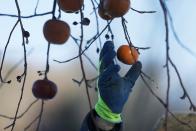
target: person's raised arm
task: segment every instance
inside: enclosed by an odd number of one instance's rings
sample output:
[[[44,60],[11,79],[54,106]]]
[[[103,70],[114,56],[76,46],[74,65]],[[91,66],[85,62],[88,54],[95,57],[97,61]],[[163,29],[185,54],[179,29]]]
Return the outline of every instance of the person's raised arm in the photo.
[[[139,61],[134,64],[123,78],[118,73],[120,69],[119,65],[115,64],[114,59],[116,57],[116,53],[114,49],[114,45],[112,41],[106,41],[100,53],[99,62],[99,75],[97,83],[98,91],[98,100],[95,106],[95,109],[91,112],[93,115],[88,114],[85,119],[81,127],[81,131],[96,131],[95,126],[100,130],[98,131],[118,131],[122,130],[122,120],[121,115],[124,105],[125,104],[134,85],[141,71],[142,65]]]

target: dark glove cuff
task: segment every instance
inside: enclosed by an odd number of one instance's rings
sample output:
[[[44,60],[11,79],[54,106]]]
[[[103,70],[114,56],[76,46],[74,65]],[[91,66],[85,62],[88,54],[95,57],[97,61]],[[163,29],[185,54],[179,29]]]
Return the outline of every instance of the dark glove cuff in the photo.
[[[100,117],[99,116],[94,109],[90,112],[89,112],[86,118],[89,130],[90,131],[96,131],[96,127],[95,122],[96,117]],[[122,131],[122,123],[116,123],[118,124],[114,124],[113,128],[110,130],[108,131]],[[108,130],[104,130],[98,127],[97,126],[98,130],[99,131],[106,131]]]
[[[108,131],[112,130],[113,129],[115,124],[107,121],[101,118],[100,116],[96,115],[94,119],[94,123],[96,126],[97,127],[103,130]]]

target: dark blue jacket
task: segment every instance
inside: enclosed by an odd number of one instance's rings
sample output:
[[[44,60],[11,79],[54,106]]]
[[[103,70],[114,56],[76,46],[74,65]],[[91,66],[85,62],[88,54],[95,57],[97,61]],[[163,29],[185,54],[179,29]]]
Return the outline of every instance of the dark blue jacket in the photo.
[[[96,131],[95,125],[92,118],[93,116],[95,119],[96,115],[97,117],[98,115],[95,110],[93,110],[87,114],[81,126],[81,127],[80,131]],[[117,123],[119,124],[115,124],[114,128],[111,130],[109,131],[122,131],[122,123]],[[105,130],[98,129],[97,127],[98,131],[103,131]]]

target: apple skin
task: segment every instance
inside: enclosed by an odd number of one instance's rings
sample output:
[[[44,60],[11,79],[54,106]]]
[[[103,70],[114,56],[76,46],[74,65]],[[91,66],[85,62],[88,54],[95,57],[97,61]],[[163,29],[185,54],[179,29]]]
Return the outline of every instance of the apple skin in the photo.
[[[119,47],[117,51],[117,56],[118,60],[125,64],[131,65],[137,62],[138,60],[139,54],[137,50],[133,47],[130,48],[129,45],[123,45]]]
[[[47,41],[53,43],[51,44],[61,45],[63,44],[69,39],[71,30],[69,24],[63,21],[54,19],[49,19],[51,20],[46,21],[43,27],[43,32],[44,36]]]
[[[33,85],[32,90],[33,95],[37,98],[40,99],[46,100],[51,99],[56,95],[57,91],[57,87],[55,83],[49,80],[45,79],[41,80],[36,80]]]
[[[67,13],[73,13],[79,11],[82,7],[84,3],[84,0],[59,0],[57,1],[60,8],[62,10]]]
[[[105,20],[112,20],[113,18],[113,17],[107,14],[107,13],[103,8],[101,4],[99,4],[98,9],[98,13],[101,18]]]
[[[131,4],[130,0],[102,0],[101,3],[103,8],[108,14],[109,15],[112,17],[121,17],[125,15],[128,11],[131,5]]]

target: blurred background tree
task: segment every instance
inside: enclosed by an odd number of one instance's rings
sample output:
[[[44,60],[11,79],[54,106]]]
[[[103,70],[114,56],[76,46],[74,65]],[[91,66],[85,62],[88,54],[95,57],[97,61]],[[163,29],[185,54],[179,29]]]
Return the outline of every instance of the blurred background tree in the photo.
[[[16,1],[6,0],[0,0],[0,23],[1,27],[0,34],[0,54],[3,65],[1,69],[1,78],[5,81],[11,80],[10,84],[1,82],[0,89],[0,126],[1,131],[8,126],[7,131],[12,128],[16,131],[24,130],[31,122],[37,118],[28,130],[36,131],[39,120],[40,110],[42,104],[41,100],[35,101],[36,99],[32,93],[32,85],[38,79],[43,79],[44,74],[40,76],[37,72],[46,70],[46,63],[48,42],[44,39],[43,30],[43,26],[45,22],[55,16],[66,22],[70,25],[71,32],[71,36],[65,44],[61,45],[50,44],[49,65],[50,69],[47,77],[57,84],[58,90],[56,96],[51,100],[45,101],[40,127],[40,131],[78,131],[84,117],[89,110],[89,104],[86,95],[85,82],[77,83],[84,79],[81,69],[81,62],[79,58],[64,63],[60,63],[52,60],[65,61],[78,56],[80,41],[81,43],[81,25],[83,29],[83,44],[82,49],[89,45],[88,50],[82,55],[86,78],[90,80],[97,77],[97,70],[99,51],[106,40],[114,40],[116,51],[120,45],[128,43],[125,37],[125,30],[126,28],[134,46],[139,47],[151,47],[147,50],[139,49],[140,54],[139,59],[143,63],[142,76],[138,80],[135,86],[124,110],[123,115],[125,131],[149,131],[153,129],[157,122],[165,112],[164,103],[160,103],[152,94],[147,87],[142,78],[146,80],[151,88],[157,95],[162,100],[167,104],[166,97],[166,92],[168,88],[168,81],[170,84],[170,101],[169,111],[176,112],[193,112],[194,107],[189,111],[190,101],[187,96],[190,96],[192,104],[196,103],[196,98],[194,94],[196,90],[194,87],[196,83],[194,75],[196,71],[196,36],[195,38],[196,30],[195,26],[196,20],[195,7],[196,1],[192,0],[175,0],[171,1],[157,0],[145,0],[131,1],[131,8],[128,13],[121,18],[116,18],[111,21],[106,21],[100,18],[97,12],[99,1],[84,1],[84,7],[82,10],[84,17],[90,20],[90,25],[81,24],[81,12],[75,13],[71,13],[59,12],[59,9],[54,0],[42,1],[28,1],[20,0]],[[10,38],[5,57],[4,56],[5,48],[12,30],[18,19],[21,19],[24,29],[30,33],[28,40],[28,44],[22,43],[21,26],[19,21]],[[92,106],[94,105],[97,99],[97,94],[95,90],[96,81],[86,81],[93,87],[89,89]],[[17,116],[25,112],[25,114],[13,124],[13,120],[7,117],[14,118],[21,94],[22,87],[24,87],[23,96]],[[184,92],[178,76],[172,63],[176,66],[186,90],[185,99],[180,99]],[[25,85],[23,86],[24,77],[21,78],[21,82],[17,81],[16,77],[21,75],[25,72],[24,63],[26,60],[27,64]],[[126,71],[130,68],[130,65],[123,64],[117,60],[121,67],[120,75],[124,75]],[[172,61],[167,57],[168,50],[166,47],[167,43],[170,46],[169,55]],[[16,4],[18,2],[21,13],[19,17]],[[126,24],[127,28],[123,27],[122,20],[126,18]],[[164,42],[167,34],[169,38],[169,43]],[[150,76],[149,80],[144,74]],[[24,44],[26,48],[26,52],[24,52]],[[167,27],[170,30],[166,32]],[[168,26],[164,24],[168,22]],[[54,9],[54,2],[56,6]]]

